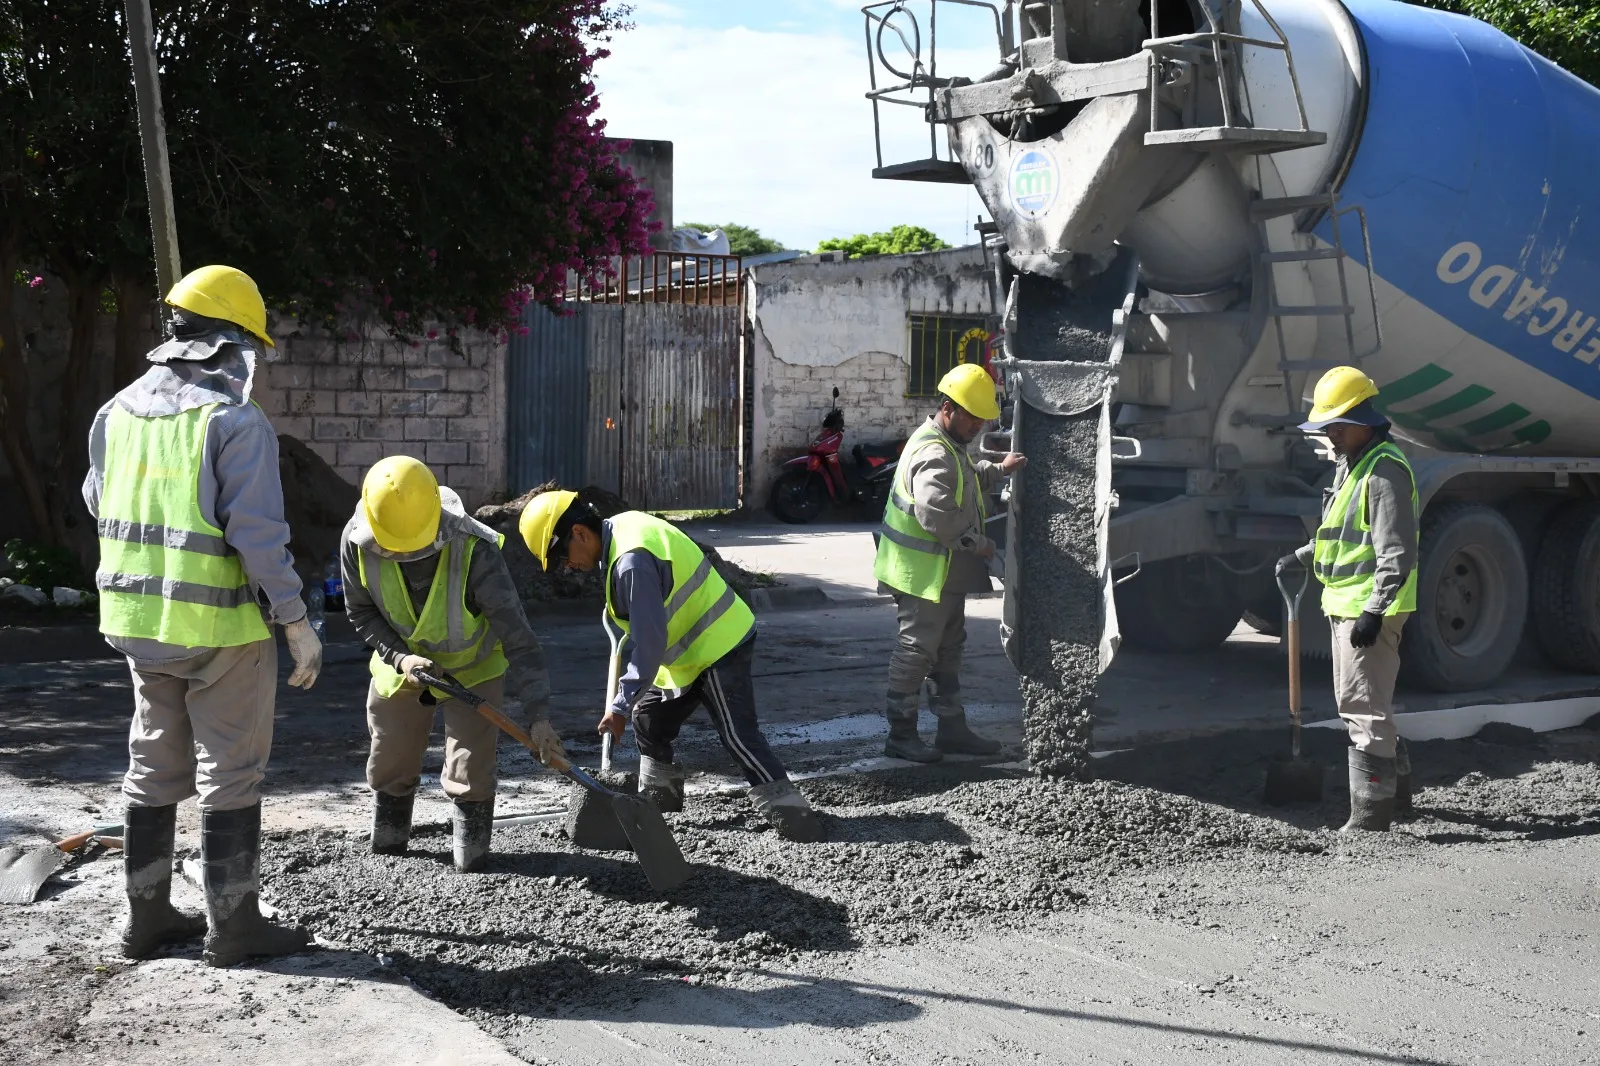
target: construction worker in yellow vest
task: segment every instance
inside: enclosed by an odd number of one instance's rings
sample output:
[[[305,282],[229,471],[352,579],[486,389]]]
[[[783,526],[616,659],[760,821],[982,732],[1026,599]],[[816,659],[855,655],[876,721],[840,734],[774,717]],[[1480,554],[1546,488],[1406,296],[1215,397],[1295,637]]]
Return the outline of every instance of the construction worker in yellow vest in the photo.
[[[903,450],[878,534],[875,576],[898,605],[899,639],[890,656],[885,755],[917,762],[934,762],[946,754],[995,754],[1002,745],[975,733],[967,726],[961,694],[960,672],[965,638],[965,601],[968,594],[992,590],[987,561],[995,555],[995,544],[986,534],[984,496],[1027,461],[1014,452],[1001,463],[970,460],[966,449],[988,422],[1000,418],[995,382],[981,366],[961,363],[939,381],[939,410],[914,432]],[[925,680],[937,726],[933,746],[924,743],[916,730],[921,694]]]
[[[1393,717],[1393,693],[1400,662],[1401,629],[1416,606],[1418,539],[1418,499],[1412,470],[1400,449],[1389,438],[1389,422],[1372,402],[1379,392],[1372,380],[1355,367],[1336,367],[1326,372],[1315,387],[1312,410],[1301,430],[1326,436],[1337,456],[1334,483],[1325,495],[1322,519],[1314,540],[1278,562],[1279,573],[1310,566],[1323,587],[1321,606],[1331,625],[1335,696],[1352,741],[1348,759],[1351,812],[1343,830],[1388,831],[1395,812],[1411,808],[1411,766]]]
[[[124,956],[144,958],[161,944],[205,935],[204,958],[214,966],[300,951],[309,942],[305,930],[271,923],[258,910],[260,791],[272,741],[278,656],[272,625],[283,626],[295,667],[288,683],[309,689],[319,673],[323,650],[308,620],[288,544],[276,436],[265,414],[250,400],[257,362],[271,347],[264,303],[252,278],[229,266],[206,266],[183,277],[167,295],[171,337],[146,356],[153,366],[100,409],[90,431],[90,469],[82,493],[98,528],[100,629],[109,644],[129,660],[136,706],[129,736],[130,763],[122,787],[127,800],[123,835],[129,916],[120,941]],[[198,795],[207,919],[176,910],[169,901],[177,803]]]
[[[372,652],[366,708],[371,744],[366,777],[374,795],[371,848],[377,854],[402,854],[408,847],[415,793],[436,712],[442,712],[445,732],[444,764],[439,780],[452,803],[452,854],[457,870],[476,873],[486,866],[491,842],[496,785],[497,726],[473,708],[421,683],[418,670],[439,677],[446,674],[528,729],[543,760],[563,750],[549,719],[550,683],[542,648],[527,619],[501,549],[503,536],[467,514],[457,493],[440,485],[426,464],[405,455],[379,460],[364,477],[361,501],[344,531],[340,551],[347,616]]]
[[[673,757],[673,744],[685,720],[700,704],[706,706],[724,748],[737,761],[751,786],[751,802],[782,837],[799,842],[816,842],[825,835],[820,821],[769,746],[758,726],[751,670],[755,638],[754,614],[718,573],[695,542],[670,522],[632,510],[602,518],[594,500],[571,490],[550,490],[533,498],[520,516],[519,529],[530,551],[546,569],[561,562],[581,572],[603,567],[607,613],[627,635],[629,654],[613,703],[603,712],[598,731],[620,738],[631,716],[640,755],[639,790],[666,812],[683,810],[685,773]]]

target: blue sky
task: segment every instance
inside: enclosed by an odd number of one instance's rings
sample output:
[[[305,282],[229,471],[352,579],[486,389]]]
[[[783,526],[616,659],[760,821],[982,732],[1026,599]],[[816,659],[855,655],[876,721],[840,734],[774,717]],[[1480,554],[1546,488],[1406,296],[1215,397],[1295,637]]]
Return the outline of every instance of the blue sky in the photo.
[[[596,66],[601,110],[611,136],[673,140],[675,221],[745,223],[792,247],[810,248],[824,238],[885,229],[901,222],[926,226],[954,245],[969,243],[980,203],[969,186],[873,181],[874,151],[862,14],[855,0],[635,0],[634,28],[612,42],[613,55]],[[894,122],[886,130],[885,163],[926,154],[927,129],[913,108],[892,108]],[[985,66],[994,44],[982,34],[954,40],[941,33],[941,70]]]

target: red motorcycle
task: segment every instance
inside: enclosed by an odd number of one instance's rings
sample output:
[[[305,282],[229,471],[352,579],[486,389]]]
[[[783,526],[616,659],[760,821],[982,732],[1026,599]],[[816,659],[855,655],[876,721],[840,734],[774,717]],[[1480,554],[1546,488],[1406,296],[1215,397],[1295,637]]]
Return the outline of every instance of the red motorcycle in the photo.
[[[768,508],[775,517],[792,524],[803,524],[814,520],[830,502],[836,506],[856,503],[880,511],[885,504],[906,439],[857,444],[851,449],[851,460],[841,460],[840,453],[845,425],[843,412],[837,405],[839,391],[836,387],[831,391],[835,405],[824,418],[821,434],[809,445],[808,453],[783,463],[783,472],[772,486]]]

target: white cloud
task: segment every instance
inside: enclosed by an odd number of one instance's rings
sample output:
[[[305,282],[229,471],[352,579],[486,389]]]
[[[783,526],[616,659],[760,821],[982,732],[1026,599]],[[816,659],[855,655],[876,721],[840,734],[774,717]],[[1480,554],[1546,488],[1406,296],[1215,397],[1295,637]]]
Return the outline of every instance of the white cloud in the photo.
[[[875,180],[869,175],[875,163],[864,41],[826,34],[756,31],[741,27],[699,30],[642,17],[636,29],[619,35],[612,45],[612,56],[597,65],[601,110],[611,136],[673,140],[675,221],[740,222],[793,246],[810,248],[823,238],[885,229],[899,223],[924,225],[955,245],[972,241],[969,227],[982,205],[969,186]],[[927,155],[927,129],[917,109],[885,107],[885,163]],[[941,48],[940,71],[982,72],[986,59]],[[944,129],[936,131],[943,152]]]

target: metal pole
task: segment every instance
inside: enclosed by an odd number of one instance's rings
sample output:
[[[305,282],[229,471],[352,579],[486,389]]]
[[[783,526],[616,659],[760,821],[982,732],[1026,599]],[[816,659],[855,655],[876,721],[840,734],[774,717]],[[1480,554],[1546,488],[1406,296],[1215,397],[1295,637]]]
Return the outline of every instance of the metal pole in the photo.
[[[153,23],[149,0],[124,0],[152,228],[158,295],[164,298],[181,276],[181,269],[155,46]]]

